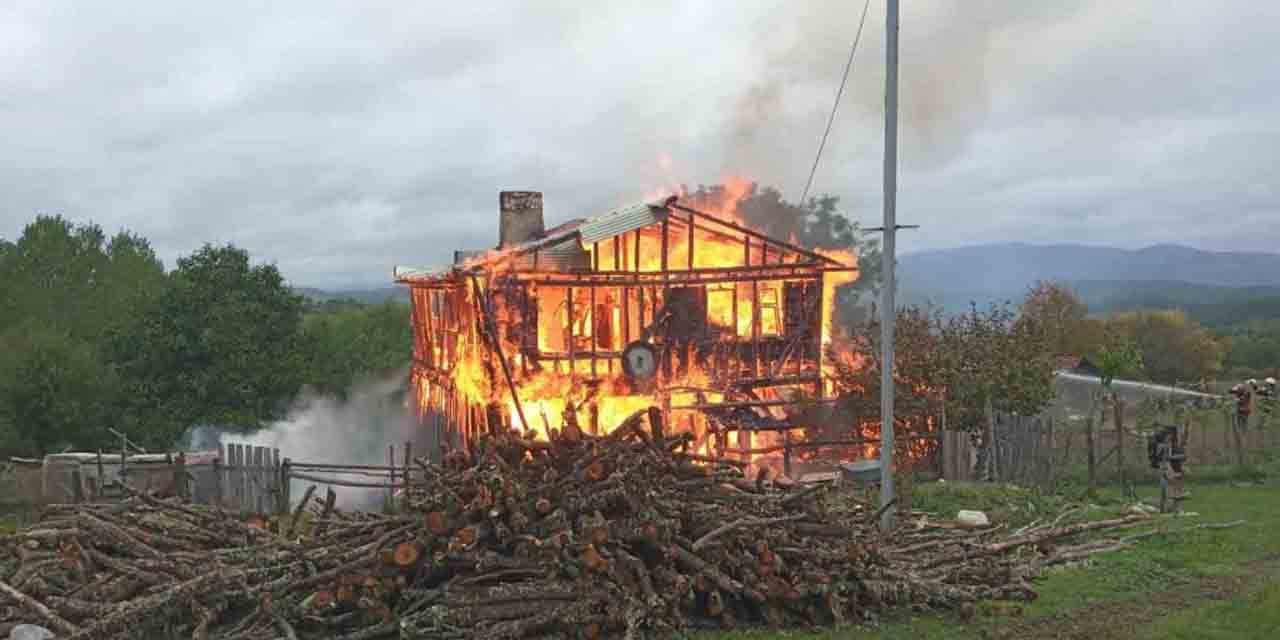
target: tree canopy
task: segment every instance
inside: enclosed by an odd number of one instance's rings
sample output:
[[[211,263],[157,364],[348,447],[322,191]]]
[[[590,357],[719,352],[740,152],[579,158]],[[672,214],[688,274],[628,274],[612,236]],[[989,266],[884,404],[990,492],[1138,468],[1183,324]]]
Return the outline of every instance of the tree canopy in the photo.
[[[1171,383],[1187,383],[1210,379],[1222,371],[1226,354],[1226,344],[1180,310],[1160,310],[1118,313],[1108,320],[1108,329],[1136,344],[1146,376],[1154,380]]]
[[[365,374],[406,365],[410,351],[408,305],[308,305],[292,291],[274,265],[254,265],[246,251],[230,246],[206,246],[180,260],[168,274],[145,238],[125,231],[110,237],[94,224],[77,224],[58,216],[41,216],[26,227],[17,241],[0,243],[0,405],[0,453],[34,455],[66,447],[89,448],[113,443],[107,428],[122,429],[140,443],[167,448],[190,426],[203,423],[251,430],[279,417],[303,385],[337,394]]]
[[[181,258],[164,291],[143,312],[139,322],[114,340],[113,351],[128,381],[134,426],[159,439],[171,439],[193,424],[204,422],[248,430],[280,417],[302,382],[298,351],[304,301],[290,290],[274,265],[251,265],[248,253],[238,248],[205,246],[189,257]]]

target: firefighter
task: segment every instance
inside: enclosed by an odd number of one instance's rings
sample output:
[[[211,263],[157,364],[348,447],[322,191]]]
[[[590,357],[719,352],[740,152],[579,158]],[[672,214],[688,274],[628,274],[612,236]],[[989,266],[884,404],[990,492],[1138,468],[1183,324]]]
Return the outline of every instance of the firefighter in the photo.
[[[1231,388],[1231,393],[1236,399],[1236,421],[1235,428],[1242,431],[1247,429],[1249,419],[1252,409],[1251,405],[1252,395],[1251,387],[1247,384],[1237,384]]]

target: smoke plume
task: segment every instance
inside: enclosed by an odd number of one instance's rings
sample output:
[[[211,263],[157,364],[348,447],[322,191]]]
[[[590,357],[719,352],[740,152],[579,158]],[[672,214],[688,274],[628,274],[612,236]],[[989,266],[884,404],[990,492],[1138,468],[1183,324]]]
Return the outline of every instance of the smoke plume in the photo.
[[[280,449],[282,458],[315,463],[372,465],[387,465],[388,447],[394,445],[398,464],[403,464],[404,443],[411,442],[416,456],[428,454],[435,446],[427,431],[418,428],[417,420],[406,404],[407,371],[401,371],[354,385],[344,399],[306,391],[298,397],[285,418],[258,432],[246,435],[223,433],[207,428],[196,429],[189,437],[190,445],[215,445],[232,442]],[[386,496],[386,490],[334,486],[339,505],[349,508],[374,507]],[[364,482],[382,482],[382,479],[352,475],[337,476],[315,471],[316,475]],[[294,481],[290,493],[297,499],[311,482]],[[324,485],[317,488],[323,496]]]
[[[989,83],[1009,61],[1002,58],[1004,40],[1013,32],[1023,33],[1064,18],[1088,6],[1088,2],[1010,4],[991,0],[951,2],[903,3],[900,37],[900,143],[903,166],[927,171],[938,168],[964,152],[993,109]],[[823,1],[783,4],[756,23],[756,78],[741,92],[730,129],[725,163],[759,176],[801,183],[819,139],[857,29],[862,3]],[[837,170],[842,162],[875,167],[882,138],[885,61],[885,4],[872,1],[823,165]]]

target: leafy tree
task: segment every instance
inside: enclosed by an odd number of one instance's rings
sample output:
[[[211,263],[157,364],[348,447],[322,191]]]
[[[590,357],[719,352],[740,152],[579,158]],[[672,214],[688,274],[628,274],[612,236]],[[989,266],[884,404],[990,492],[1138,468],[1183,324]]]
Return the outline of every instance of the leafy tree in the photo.
[[[1097,353],[1097,363],[1103,402],[1109,401],[1112,405],[1115,430],[1117,438],[1117,462],[1122,484],[1126,491],[1130,491],[1127,479],[1125,466],[1123,440],[1124,436],[1123,417],[1123,405],[1120,396],[1114,392],[1112,385],[1116,378],[1131,376],[1142,370],[1142,355],[1133,341],[1127,337],[1112,335]],[[1090,491],[1096,488],[1096,468],[1092,414],[1087,421],[1088,471]]]
[[[1145,373],[1153,380],[1170,383],[1201,381],[1215,376],[1222,370],[1227,350],[1226,344],[1181,311],[1173,310],[1127,312],[1114,315],[1107,323],[1109,330],[1132,341],[1141,355]]]
[[[1280,375],[1280,319],[1254,319],[1222,332],[1220,337],[1228,346],[1228,351],[1224,365],[1234,378],[1260,378]]]
[[[9,244],[0,254],[0,298],[8,301],[0,310],[0,327],[9,327],[29,321],[66,330],[74,337],[96,344],[107,332],[128,322],[137,310],[141,298],[153,294],[163,286],[164,274],[162,266],[145,240],[129,233],[121,233],[108,242],[101,228],[92,224],[76,225],[63,218],[42,216],[25,228],[17,243]]]
[[[938,374],[942,361],[938,328],[941,322],[938,310],[930,307],[911,306],[899,309],[896,315],[895,332],[895,400],[898,407],[919,407],[939,383]],[[846,396],[855,396],[878,402],[882,381],[881,333],[879,321],[874,319],[867,323],[858,325],[850,339],[838,341],[828,357],[835,367],[837,390]]]
[[[101,362],[95,349],[89,344],[75,339],[65,331],[31,321],[11,328],[0,337],[0,352],[6,355],[0,362],[0,424],[6,425],[13,442],[6,443],[15,450],[43,454],[67,445],[90,447],[109,440],[106,429],[117,384],[111,370]]]
[[[207,245],[192,255],[180,259],[164,291],[148,306],[133,331],[121,334],[114,342],[114,351],[131,386],[129,397],[135,400],[128,415],[134,429],[150,442],[169,443],[192,423],[212,423],[249,430],[280,417],[301,383],[298,352],[303,300],[291,292],[274,265],[251,266],[247,252],[232,246],[216,247]]]
[[[410,310],[407,304],[390,302],[371,306],[352,305],[333,307],[334,311],[310,314],[304,319],[300,347],[304,382],[318,391],[342,397],[361,376],[388,372],[408,366],[412,350]]]
[[[1045,341],[1045,333],[1032,318],[1020,318],[1009,305],[993,305],[985,311],[973,305],[968,313],[951,318],[942,325],[940,333],[941,369],[939,375],[947,394],[948,417],[963,428],[981,428],[984,434],[983,469],[985,477],[994,477],[998,472],[995,463],[994,423],[996,412],[1033,416],[1046,406],[1053,397],[1051,355]]]
[[[101,229],[95,225],[78,226],[60,217],[42,216],[25,227],[21,237],[6,252],[6,257],[0,265],[0,297],[8,303],[0,309],[0,327],[11,327],[30,320],[38,320],[42,325],[59,327],[81,336],[92,333],[98,319],[91,308],[92,293],[98,282],[95,277],[106,263],[106,256],[103,250],[104,236]]]
[[[1023,317],[1033,321],[1043,332],[1048,348],[1058,354],[1083,354],[1092,352],[1096,346],[1096,325],[1091,326],[1088,317],[1088,307],[1075,292],[1062,284],[1041,280],[1030,287],[1021,305],[1020,312]]]

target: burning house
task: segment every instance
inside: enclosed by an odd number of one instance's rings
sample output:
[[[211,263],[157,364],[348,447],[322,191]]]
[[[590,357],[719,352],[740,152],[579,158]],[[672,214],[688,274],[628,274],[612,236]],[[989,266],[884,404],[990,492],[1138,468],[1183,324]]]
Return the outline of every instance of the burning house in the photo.
[[[435,269],[396,268],[395,279],[411,289],[414,344],[411,387],[422,419],[454,446],[489,430],[514,429],[544,437],[553,430],[606,433],[639,409],[662,408],[669,429],[693,432],[699,452],[720,456],[742,456],[790,440],[798,409],[829,394],[823,347],[830,339],[834,287],[857,278],[853,255],[817,252],[751,229],[735,212],[744,190],[711,203],[672,196],[545,229],[541,192],[501,192],[498,246],[489,250],[456,252],[453,264]]]

